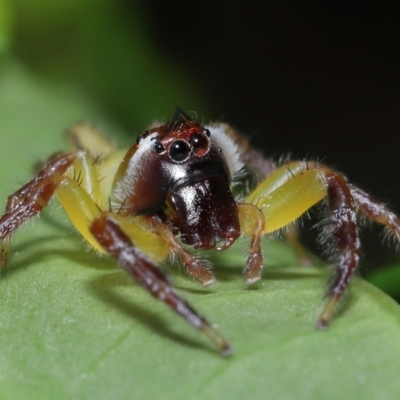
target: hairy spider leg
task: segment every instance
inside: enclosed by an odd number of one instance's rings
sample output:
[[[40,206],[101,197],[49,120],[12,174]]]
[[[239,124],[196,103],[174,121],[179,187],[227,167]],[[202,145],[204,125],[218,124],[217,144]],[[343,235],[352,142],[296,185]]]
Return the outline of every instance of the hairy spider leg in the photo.
[[[158,217],[150,218],[153,226],[153,230],[158,233],[163,240],[168,245],[172,252],[178,256],[183,262],[184,267],[190,277],[202,284],[204,286],[208,286],[214,283],[215,279],[209,267],[205,264],[204,260],[200,259],[185,249],[182,244],[167,224],[162,223]]]
[[[88,241],[94,238],[109,255],[115,258],[122,267],[130,273],[137,282],[154,296],[168,305],[179,315],[195,328],[205,333],[214,343],[223,355],[228,355],[232,352],[229,343],[200,315],[183,299],[177,294],[168,280],[156,264],[163,261],[171,251],[171,243],[175,239],[172,234],[168,236],[168,227],[155,218],[145,216],[129,217],[122,212],[104,211],[100,212],[98,205],[91,199],[96,191],[96,185],[91,180],[98,180],[93,164],[82,162],[83,168],[76,164],[75,174],[82,175],[81,185],[72,185],[72,192],[67,188],[65,193],[57,193],[60,201],[75,225],[75,220],[82,221],[91,221],[82,228],[80,225],[79,231]],[[172,251],[177,251],[177,255],[183,258],[184,263],[189,262],[194,265],[197,260],[187,260],[186,257],[194,257],[189,253],[184,254],[172,246]],[[79,207],[79,216],[73,204],[84,203],[84,207]],[[88,197],[88,188],[93,191],[93,195]],[[88,169],[88,165],[92,165],[92,170]],[[88,182],[85,182],[85,177],[89,177]],[[90,232],[89,237],[85,236]]]
[[[251,240],[249,248],[248,255],[243,271],[243,275],[247,283],[251,284],[256,282],[261,279],[261,273],[263,266],[263,258],[261,246],[261,239],[264,234],[265,224],[265,217],[261,210],[255,205],[248,203],[240,203],[238,206],[238,212],[241,231],[251,237]]]
[[[33,179],[9,197],[4,214],[0,218],[1,262],[6,263],[10,236],[18,227],[47,206],[52,197],[56,195],[71,221],[80,233],[94,249],[108,254],[122,262],[121,266],[129,272],[143,287],[170,307],[196,329],[200,330],[211,339],[224,356],[232,352],[229,343],[201,316],[184,300],[176,293],[164,275],[155,264],[164,260],[171,251],[167,243],[157,234],[148,229],[148,221],[142,217],[127,217],[111,211],[106,211],[107,203],[102,192],[98,161],[85,151],[78,151],[73,153],[58,155],[47,163]],[[108,242],[104,240],[111,231],[118,242],[124,246],[119,252]],[[127,252],[131,255],[126,260],[121,256]],[[103,229],[98,228],[104,220]]]
[[[387,229],[389,234],[396,238],[399,243],[400,241],[400,219],[384,204],[378,201],[372,196],[351,184],[350,185],[350,189],[356,205],[357,211],[364,215],[368,218],[377,223],[384,225]]]
[[[102,251],[101,247],[89,232],[88,227],[90,222],[99,212],[103,200],[93,159],[84,150],[71,153],[58,155],[49,161],[34,178],[17,191],[8,197],[6,208],[0,219],[0,236],[2,251],[0,263],[4,265],[7,259],[7,252],[11,235],[17,228],[32,217],[40,213],[49,203],[54,194],[56,194],[71,220],[81,234],[95,249]]]
[[[178,295],[168,280],[164,273],[133,245],[130,239],[121,228],[119,222],[112,213],[104,212],[98,215],[91,224],[90,229],[92,233],[108,253],[117,260],[120,265],[134,277],[136,281],[152,295],[171,307],[174,311],[188,322],[194,328],[203,332],[217,347],[224,356],[230,355],[232,351],[230,344],[200,315],[183,299]]]
[[[279,168],[265,179],[238,207],[241,231],[252,238],[248,260],[259,260],[245,266],[244,275],[247,282],[252,283],[260,279],[263,265],[260,247],[257,243],[262,235],[276,231],[291,224],[315,204],[327,196],[326,185],[321,178],[321,172],[314,168],[307,168],[307,164],[302,162],[294,162]]]
[[[329,215],[325,225],[323,234],[326,242],[332,241],[339,260],[335,278],[329,290],[327,302],[317,320],[317,327],[322,328],[327,327],[345,290],[358,264],[360,256],[360,243],[356,217],[357,212],[361,213],[378,223],[385,225],[399,240],[400,226],[398,218],[382,204],[375,201],[359,189],[349,184],[343,175],[321,164],[310,162],[295,161],[282,166],[265,179],[248,197],[245,201],[257,206],[262,212],[265,218],[265,224],[264,233],[270,233],[285,227],[300,217],[314,205],[327,197]],[[242,230],[250,235],[256,222],[241,212],[240,216]]]
[[[45,165],[35,177],[16,192],[9,196],[4,213],[0,218],[0,242],[1,250],[0,269],[7,262],[10,238],[12,233],[21,225],[29,219],[39,213],[47,205],[57,189],[65,178],[63,175],[72,164],[77,157],[77,153],[70,153],[56,157]]]
[[[258,185],[278,169],[277,163],[271,158],[266,157],[259,151],[252,147],[247,138],[227,124],[222,124],[228,136],[229,136],[233,139],[237,146],[242,160],[252,176],[254,176]],[[312,264],[307,251],[299,239],[296,226],[292,223],[286,227],[284,234],[287,241],[291,246],[300,265],[306,266]],[[254,282],[258,280],[254,277]]]

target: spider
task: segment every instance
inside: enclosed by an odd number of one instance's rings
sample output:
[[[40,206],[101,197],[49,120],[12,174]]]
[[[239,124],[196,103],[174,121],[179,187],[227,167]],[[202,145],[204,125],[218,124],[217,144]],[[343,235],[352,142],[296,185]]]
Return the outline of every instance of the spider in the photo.
[[[114,258],[143,288],[170,307],[196,329],[202,331],[225,356],[231,353],[231,345],[214,327],[177,293],[158,265],[171,255],[180,259],[188,275],[204,286],[212,284],[215,279],[207,261],[194,254],[189,248],[227,250],[242,234],[251,237],[243,273],[246,283],[251,284],[262,278],[263,258],[260,242],[263,236],[288,227],[312,207],[325,199],[326,218],[323,222],[323,237],[335,252],[337,268],[328,292],[326,303],[316,322],[317,328],[327,328],[334,314],[336,307],[358,266],[360,255],[359,229],[356,218],[358,213],[386,227],[388,233],[400,242],[400,220],[387,207],[347,181],[345,175],[323,164],[313,161],[293,161],[276,164],[251,147],[243,136],[226,124],[220,123],[203,125],[186,115],[180,108],[174,115],[167,124],[152,127],[143,133],[129,150],[119,150],[96,130],[87,125],[78,124],[67,131],[67,136],[73,148],[72,152],[56,154],[43,166],[34,178],[10,196],[0,220],[0,267],[6,263],[12,233],[31,217],[38,214],[56,196],[73,224],[91,247]],[[259,183],[249,194],[233,196],[232,186],[253,172],[259,177]]]

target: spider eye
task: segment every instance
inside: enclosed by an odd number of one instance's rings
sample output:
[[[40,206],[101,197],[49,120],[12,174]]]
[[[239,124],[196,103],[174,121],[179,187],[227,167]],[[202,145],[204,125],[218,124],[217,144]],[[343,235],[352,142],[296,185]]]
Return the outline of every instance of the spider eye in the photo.
[[[208,129],[204,129],[203,133],[208,137],[210,137],[210,130]]]
[[[172,159],[173,160],[179,162],[185,161],[189,156],[190,152],[191,151],[188,143],[182,140],[176,140],[176,141],[172,143],[169,150],[169,154]]]
[[[165,150],[164,146],[160,143],[156,143],[153,148],[155,153],[160,154],[164,153],[165,151]]]
[[[206,134],[204,134],[198,133],[194,134],[190,137],[190,143],[193,149],[194,153],[200,156],[205,155],[207,152],[209,148],[209,142],[208,137],[204,135]]]

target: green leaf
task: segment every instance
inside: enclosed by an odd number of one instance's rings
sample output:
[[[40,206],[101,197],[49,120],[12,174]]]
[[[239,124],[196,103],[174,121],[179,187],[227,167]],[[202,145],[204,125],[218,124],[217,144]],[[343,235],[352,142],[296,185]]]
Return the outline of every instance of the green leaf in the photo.
[[[399,298],[400,294],[400,263],[394,263],[375,270],[367,276],[368,281],[382,290],[386,293],[395,298]]]
[[[86,246],[71,227],[62,211],[54,204],[40,219],[27,225],[14,239],[11,260],[0,281],[0,399],[123,399],[127,398],[166,399],[241,399],[245,398],[298,399],[377,399],[396,398],[399,392],[398,367],[400,356],[400,310],[397,304],[376,288],[356,277],[341,311],[328,331],[321,332],[314,329],[314,320],[321,305],[328,273],[328,268],[307,268],[296,266],[292,251],[283,242],[271,242],[266,245],[267,266],[263,280],[255,288],[245,289],[240,276],[247,243],[240,243],[231,250],[209,256],[215,261],[218,283],[206,290],[173,271],[169,271],[179,292],[212,321],[234,346],[235,352],[231,358],[222,358],[200,333],[194,331],[164,305],[151,298],[109,259],[86,251]],[[112,136],[119,131],[115,125],[105,120],[104,113],[78,90],[45,84],[28,76],[24,70],[14,64],[3,64],[0,70],[0,150],[1,154],[0,193],[3,199],[31,176],[30,168],[37,160],[63,147],[62,129],[79,119],[90,119],[101,123]]]
[[[8,50],[11,40],[11,34],[13,22],[13,19],[9,0],[0,0],[0,56]]]

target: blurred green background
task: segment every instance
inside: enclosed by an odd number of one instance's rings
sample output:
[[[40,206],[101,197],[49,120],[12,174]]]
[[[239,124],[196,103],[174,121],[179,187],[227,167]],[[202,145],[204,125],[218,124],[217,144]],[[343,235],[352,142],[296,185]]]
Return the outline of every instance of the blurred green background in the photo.
[[[348,173],[352,180],[393,204],[396,211],[400,210],[400,186],[394,177],[398,171],[397,154],[400,149],[399,88],[397,76],[399,56],[397,49],[400,27],[395,23],[400,7],[384,2],[377,6],[373,2],[327,5],[312,1],[305,4],[287,1],[279,5],[266,4],[249,8],[242,2],[217,1],[188,4],[182,1],[157,1],[43,0],[36,2],[25,0],[0,0],[0,80],[21,79],[11,71],[28,75],[40,85],[55,91],[62,85],[72,88],[96,103],[105,119],[114,121],[119,130],[136,135],[155,119],[166,120],[178,105],[188,111],[196,112],[200,120],[224,119],[248,133],[257,146],[276,157],[285,152],[291,152],[297,157],[320,157]],[[400,272],[394,263],[396,259],[394,252],[381,245],[380,230],[375,229],[365,235],[365,276],[396,298],[400,299]],[[58,123],[67,126],[75,121],[65,120]],[[13,96],[24,96],[22,84],[20,93],[13,92]],[[92,117],[82,114],[77,118],[86,119]],[[314,238],[305,237],[305,241],[311,243]]]

